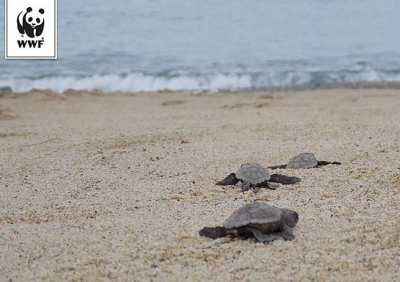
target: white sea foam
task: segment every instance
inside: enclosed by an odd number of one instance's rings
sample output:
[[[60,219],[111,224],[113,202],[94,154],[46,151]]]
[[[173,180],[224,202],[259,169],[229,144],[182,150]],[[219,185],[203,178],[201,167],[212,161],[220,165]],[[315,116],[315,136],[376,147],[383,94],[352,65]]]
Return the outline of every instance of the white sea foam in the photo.
[[[125,76],[113,75],[95,75],[81,78],[69,77],[47,77],[34,79],[22,78],[18,78],[0,79],[0,87],[5,86],[9,86],[16,92],[28,91],[32,89],[50,89],[54,91],[61,92],[67,89],[87,90],[96,89],[100,89],[106,91],[125,91],[129,92],[148,91],[155,91],[164,89],[179,90],[208,90],[227,89],[232,90],[267,87],[282,87],[323,83],[343,83],[366,82],[387,82],[400,81],[400,73],[396,72],[380,71],[368,69],[359,71],[329,71],[331,72],[317,71],[310,72],[302,71],[288,71],[240,74],[207,74],[199,75],[161,76],[136,73]]]

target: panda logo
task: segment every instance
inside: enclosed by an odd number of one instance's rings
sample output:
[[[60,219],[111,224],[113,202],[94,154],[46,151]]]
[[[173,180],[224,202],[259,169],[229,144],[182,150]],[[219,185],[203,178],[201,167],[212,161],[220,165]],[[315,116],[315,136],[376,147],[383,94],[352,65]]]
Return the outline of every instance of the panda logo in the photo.
[[[44,19],[43,15],[45,11],[41,7],[39,10],[35,11],[30,7],[28,7],[24,13],[24,11],[20,12],[17,18],[17,23],[18,29],[21,35],[26,34],[28,37],[33,38],[42,34],[44,27]]]

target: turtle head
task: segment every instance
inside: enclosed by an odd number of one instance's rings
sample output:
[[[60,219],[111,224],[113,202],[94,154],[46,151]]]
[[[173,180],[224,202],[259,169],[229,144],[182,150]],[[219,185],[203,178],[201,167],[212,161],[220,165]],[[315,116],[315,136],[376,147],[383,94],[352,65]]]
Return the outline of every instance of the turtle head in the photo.
[[[282,209],[283,213],[283,218],[284,222],[290,227],[293,227],[298,223],[299,219],[299,215],[297,212],[287,209]]]

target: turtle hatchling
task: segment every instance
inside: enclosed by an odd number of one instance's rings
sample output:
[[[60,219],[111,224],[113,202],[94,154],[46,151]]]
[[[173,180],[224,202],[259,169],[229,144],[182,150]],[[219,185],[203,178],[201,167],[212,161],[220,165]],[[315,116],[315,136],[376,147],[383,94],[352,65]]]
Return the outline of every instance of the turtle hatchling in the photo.
[[[285,240],[290,240],[294,239],[293,229],[298,222],[299,216],[297,212],[287,209],[274,207],[262,202],[253,202],[242,207],[235,211],[228,219],[223,222],[223,226],[213,227],[205,227],[198,233],[203,236],[215,239],[229,235],[235,237],[244,238],[255,237],[258,242],[266,242],[275,240],[281,237]]]
[[[338,162],[318,161],[313,153],[302,153],[293,157],[289,160],[288,164],[284,165],[280,165],[268,167],[268,168],[273,169],[281,168],[294,169],[305,169],[323,166],[331,164],[335,165],[339,165],[342,163]]]
[[[271,177],[269,171],[268,173],[267,169],[258,164],[252,163],[244,163],[246,164],[242,164],[238,171],[236,173],[236,177],[242,184],[242,191],[246,191],[247,190],[251,187],[255,188],[257,184],[261,183],[266,182],[266,187],[270,189],[275,189],[278,187],[276,184],[272,184],[268,183],[268,181]]]
[[[302,153],[298,155],[291,158],[286,166],[286,168],[291,169],[304,169],[316,167],[318,164],[318,162],[313,153]]]
[[[258,164],[252,163],[245,163],[240,166],[239,170],[235,173],[230,174],[222,180],[216,183],[216,185],[234,185],[241,181],[242,185],[242,191],[246,191],[251,187],[255,188],[264,187],[274,190],[280,185],[271,182],[286,184],[293,184],[301,181],[296,177],[290,177],[278,174],[270,175],[267,169],[262,166]]]
[[[240,166],[238,171],[233,175],[231,174],[226,178],[221,181],[227,180],[228,177],[232,177],[231,182],[233,185],[240,181],[242,185],[242,191],[246,191],[250,189],[250,187],[254,188],[264,182],[266,188],[272,189],[276,189],[279,185],[269,183],[268,181],[271,177],[267,169],[262,166],[258,164],[252,163],[245,163]],[[216,185],[221,185],[220,182]]]

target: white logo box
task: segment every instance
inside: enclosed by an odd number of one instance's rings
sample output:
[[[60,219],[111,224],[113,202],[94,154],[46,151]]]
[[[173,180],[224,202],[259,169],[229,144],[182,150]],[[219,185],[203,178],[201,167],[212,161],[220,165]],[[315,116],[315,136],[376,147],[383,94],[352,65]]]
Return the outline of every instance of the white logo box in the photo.
[[[5,59],[57,59],[57,0],[5,0]]]

